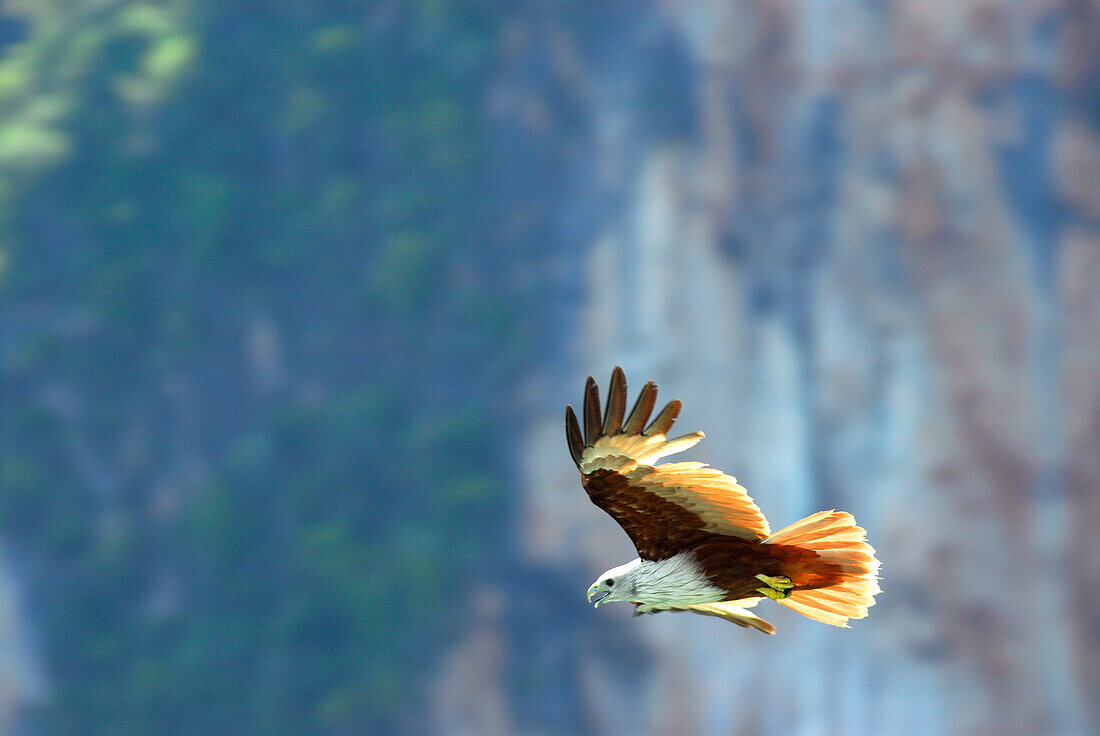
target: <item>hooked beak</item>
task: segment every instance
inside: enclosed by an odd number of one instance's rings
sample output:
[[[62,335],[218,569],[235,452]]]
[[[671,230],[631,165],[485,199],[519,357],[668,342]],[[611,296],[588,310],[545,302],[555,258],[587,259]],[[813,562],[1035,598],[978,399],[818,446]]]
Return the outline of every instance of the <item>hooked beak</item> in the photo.
[[[594,602],[594,607],[599,608],[600,604],[611,592],[599,587],[599,582],[592,584],[588,590],[587,595],[587,599],[589,602],[593,602],[593,598],[597,596]]]

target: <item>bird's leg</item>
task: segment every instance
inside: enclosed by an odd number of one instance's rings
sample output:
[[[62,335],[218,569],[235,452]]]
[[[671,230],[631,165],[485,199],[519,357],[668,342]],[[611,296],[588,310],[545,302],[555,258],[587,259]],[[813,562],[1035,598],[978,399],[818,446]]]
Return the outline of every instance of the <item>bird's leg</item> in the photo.
[[[764,583],[767,586],[755,589],[763,595],[776,600],[782,600],[790,597],[793,591],[794,585],[788,576],[770,576],[762,574],[758,574],[754,577]]]

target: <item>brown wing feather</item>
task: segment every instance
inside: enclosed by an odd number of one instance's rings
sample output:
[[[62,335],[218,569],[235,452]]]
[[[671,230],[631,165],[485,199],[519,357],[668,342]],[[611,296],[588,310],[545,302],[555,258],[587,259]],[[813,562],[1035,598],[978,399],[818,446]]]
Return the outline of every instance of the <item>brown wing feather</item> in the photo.
[[[624,530],[634,544],[641,558],[651,560],[665,559],[688,547],[704,541],[709,535],[701,518],[678,504],[633,485],[625,476],[615,471],[599,469],[583,476],[582,483],[593,503],[607,512]]]
[[[640,434],[646,425],[647,421],[655,406],[657,394],[657,386],[655,382],[649,380],[643,388],[623,427],[623,433],[630,435]],[[625,391],[625,378],[624,380],[624,393]]]
[[[602,429],[602,434],[606,436],[612,435],[620,431],[624,415],[627,396],[626,381],[621,367],[616,367],[613,372],[608,392],[607,403],[604,414]]]
[[[680,401],[670,402],[646,428],[642,430],[656,401],[656,384],[648,381],[621,430],[617,429],[625,405],[626,381],[618,367],[612,377],[605,420],[601,421],[596,383],[589,377],[584,394],[584,435],[571,408],[567,408],[566,427],[571,456],[584,476],[582,482],[593,502],[612,516],[626,531],[643,559],[662,559],[717,534],[748,540],[763,539],[769,532],[768,523],[746,492],[733,478],[700,463],[677,463],[653,465],[661,457],[690,448],[704,436],[700,431],[668,441],[666,436],[681,408]]]
[[[567,440],[571,455],[575,463],[579,466],[582,460],[585,443],[578,421],[572,406],[567,406],[566,413],[566,430]]]
[[[674,423],[682,408],[682,403],[678,400],[673,400],[662,410],[649,426],[645,429],[644,434],[648,436],[665,435]]]

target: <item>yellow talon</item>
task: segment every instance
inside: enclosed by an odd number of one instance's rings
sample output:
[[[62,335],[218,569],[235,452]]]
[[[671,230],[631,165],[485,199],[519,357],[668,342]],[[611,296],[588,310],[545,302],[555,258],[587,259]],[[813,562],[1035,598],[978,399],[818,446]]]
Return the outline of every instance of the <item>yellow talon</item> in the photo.
[[[767,585],[767,587],[758,588],[757,591],[763,595],[776,600],[782,600],[790,597],[794,587],[792,582],[788,576],[770,576],[762,574],[758,574],[754,577]]]

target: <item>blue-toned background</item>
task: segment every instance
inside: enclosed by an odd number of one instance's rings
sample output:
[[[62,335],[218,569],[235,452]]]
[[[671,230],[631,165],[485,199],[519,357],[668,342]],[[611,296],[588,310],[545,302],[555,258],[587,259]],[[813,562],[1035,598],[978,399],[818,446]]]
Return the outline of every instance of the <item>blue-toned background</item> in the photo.
[[[1100,732],[1100,180],[1100,8],[1092,1],[669,0],[646,2],[353,1],[240,3],[212,0],[66,2],[3,0],[0,18],[0,735],[79,734],[761,734],[1082,735]],[[563,439],[563,404],[578,402],[588,372],[603,382],[620,363],[635,390],[650,377],[686,404],[678,428],[709,435],[690,455],[738,476],[777,528],[824,507],[853,511],[880,552],[884,591],[869,618],[841,631],[762,603],[776,638],[684,613],[631,619],[626,605],[591,610],[583,595],[595,575],[634,556],[625,535],[583,496]]]

